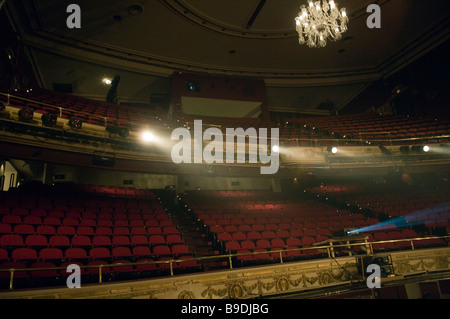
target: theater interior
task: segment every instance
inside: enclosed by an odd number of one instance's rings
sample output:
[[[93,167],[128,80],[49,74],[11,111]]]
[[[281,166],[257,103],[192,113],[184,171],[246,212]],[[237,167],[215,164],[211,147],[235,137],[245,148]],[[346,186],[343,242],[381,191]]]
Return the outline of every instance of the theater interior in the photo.
[[[251,300],[334,299],[448,299],[450,295],[450,137],[449,1],[435,0],[320,1],[294,0],[198,1],[189,0],[77,1],[75,10],[68,10],[73,1],[39,0],[0,1],[0,299],[230,299]],[[347,29],[317,49],[302,42],[294,21],[301,5],[312,14],[320,9],[346,8]],[[380,28],[370,27],[368,20],[379,18]],[[366,9],[376,3],[380,16]]]

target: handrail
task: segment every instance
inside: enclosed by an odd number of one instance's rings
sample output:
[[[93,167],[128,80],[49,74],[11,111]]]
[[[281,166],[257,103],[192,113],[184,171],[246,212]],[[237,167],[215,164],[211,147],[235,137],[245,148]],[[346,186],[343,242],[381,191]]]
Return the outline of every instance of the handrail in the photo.
[[[372,248],[374,244],[392,243],[401,242],[410,242],[411,246],[411,250],[415,250],[414,241],[420,241],[434,239],[450,239],[450,235],[444,236],[436,236],[389,240],[369,242],[365,240],[357,243],[333,244],[319,246],[303,247],[296,248],[275,250],[256,252],[234,253],[197,257],[181,259],[174,259],[159,261],[151,261],[139,262],[121,263],[94,265],[80,265],[79,267],[84,269],[95,268],[99,268],[99,283],[102,283],[102,268],[110,268],[124,266],[130,266],[154,264],[170,264],[170,275],[174,277],[173,267],[173,263],[179,263],[193,260],[197,261],[213,259],[228,259],[229,263],[229,268],[233,269],[232,261],[233,257],[264,254],[273,254],[278,253],[280,258],[280,263],[283,264],[283,253],[294,251],[303,251],[325,249],[328,251],[328,255],[330,256],[330,250],[336,248],[354,246],[365,246],[369,245],[370,249],[366,254],[372,254],[373,250]],[[32,271],[55,270],[62,270],[68,267],[57,267],[31,268],[16,268],[0,269],[0,272],[10,272],[10,282],[9,289],[13,290],[13,284],[14,272],[19,271]],[[337,239],[343,241],[347,240],[351,242],[352,236],[344,238]]]
[[[326,138],[320,137],[306,138],[308,139],[294,137],[290,138],[279,138],[280,141],[296,141],[298,146],[298,141],[304,141],[315,142],[316,146],[319,141],[333,141],[338,143],[343,141],[348,142],[356,142],[361,143],[361,136],[367,134],[389,134],[390,137],[385,139],[371,139],[372,142],[394,142],[409,141],[429,139],[437,139],[450,138],[450,135],[430,136],[426,136],[407,138],[392,139],[389,132],[381,132],[376,131],[372,132],[358,132],[360,138]],[[7,96],[8,105],[10,105],[10,98],[15,98],[20,100],[34,103],[53,108],[59,110],[59,117],[62,117],[64,111],[73,114],[79,114],[104,121],[104,127],[107,127],[108,121],[120,124],[128,124],[136,128],[144,126],[149,124],[128,121],[124,121],[120,119],[107,117],[108,116],[100,116],[95,114],[54,105],[7,93],[0,92],[0,95]],[[221,125],[207,123],[205,122],[202,126],[215,127],[221,127]],[[271,137],[267,137],[268,140],[271,140]]]
[[[104,121],[105,125],[104,127],[108,127],[108,121],[115,123],[122,124],[130,124],[135,127],[141,127],[149,124],[128,121],[124,121],[120,119],[108,117],[82,111],[72,109],[50,104],[43,102],[38,101],[19,96],[13,95],[8,93],[0,92],[0,95],[6,96],[8,101],[7,106],[11,106],[10,103],[10,98],[15,98],[23,101],[35,103],[40,105],[57,109],[59,112],[59,117],[61,118],[63,114],[63,111],[73,114],[78,114],[92,118],[95,118]]]

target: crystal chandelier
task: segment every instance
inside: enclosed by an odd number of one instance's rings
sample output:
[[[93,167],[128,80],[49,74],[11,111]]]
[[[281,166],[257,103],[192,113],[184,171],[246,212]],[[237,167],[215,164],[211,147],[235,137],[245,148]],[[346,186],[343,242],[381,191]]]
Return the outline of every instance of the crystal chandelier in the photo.
[[[307,44],[310,48],[325,47],[328,39],[335,41],[340,39],[343,33],[347,31],[348,16],[347,16],[345,7],[339,10],[336,3],[332,0],[331,1],[323,0],[315,2],[310,1],[308,6],[303,5],[299,8],[301,9],[298,15],[295,19],[296,23],[296,29],[299,35],[299,44]]]

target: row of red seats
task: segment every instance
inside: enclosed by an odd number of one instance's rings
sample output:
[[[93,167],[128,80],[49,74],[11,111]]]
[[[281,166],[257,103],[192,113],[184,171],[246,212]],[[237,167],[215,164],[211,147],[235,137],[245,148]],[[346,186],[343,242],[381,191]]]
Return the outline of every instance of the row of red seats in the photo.
[[[103,246],[107,247],[118,246],[137,246],[142,245],[150,247],[161,245],[169,245],[169,246],[186,243],[179,234],[172,234],[162,235],[158,234],[152,235],[143,234],[123,235],[116,235],[112,236],[106,235],[79,235],[71,236],[56,234],[48,234],[44,235],[40,234],[35,235],[35,234],[23,236],[16,234],[6,234],[0,236],[0,247],[7,249],[12,249],[16,247],[47,247],[51,248],[84,247],[91,247]]]
[[[106,227],[139,227],[162,226],[166,227],[169,226],[174,226],[168,215],[164,214],[160,215],[140,216],[133,217],[131,216],[117,217],[116,219],[112,219],[110,215],[99,215],[99,217],[84,215],[78,217],[68,214],[64,215],[60,211],[61,215],[51,214],[47,217],[33,216],[35,215],[25,216],[19,216],[11,214],[1,216],[0,221],[1,224],[18,225],[22,224],[29,225],[49,225],[58,226],[62,225],[69,226],[84,226],[95,227],[99,226]]]
[[[48,261],[60,264],[65,261],[75,261],[86,262],[100,259],[109,261],[113,259],[126,259],[133,262],[142,257],[171,257],[175,259],[187,255],[192,257],[192,253],[185,244],[177,244],[172,246],[162,245],[158,245],[151,248],[147,246],[136,246],[132,247],[124,246],[115,246],[111,248],[99,246],[90,248],[80,247],[71,247],[66,249],[54,248],[56,247],[38,249],[27,247],[21,247],[13,249],[10,254],[5,248],[0,248],[0,261],[4,261],[23,262],[28,264],[39,261]]]
[[[244,232],[240,231],[232,232],[220,232],[216,233],[216,238],[220,241],[243,240],[254,240],[279,238],[283,239],[291,237],[295,237],[299,238],[306,237],[330,237],[332,234],[332,230],[323,228],[315,230],[316,229],[307,229],[303,230],[294,228],[292,229],[286,229],[274,231],[261,231],[263,232],[256,231]]]
[[[117,236],[121,235],[125,236],[136,235],[163,235],[180,234],[178,230],[175,226],[159,227],[161,226],[139,227],[104,227],[100,226],[98,227],[80,226],[76,227],[72,226],[66,226],[40,225],[35,228],[33,225],[25,225],[23,224],[14,226],[14,228],[7,224],[0,224],[0,234],[6,235],[11,234],[19,236],[35,234],[49,236],[59,234],[57,235],[74,236],[78,235],[93,236],[97,235],[112,236]]]

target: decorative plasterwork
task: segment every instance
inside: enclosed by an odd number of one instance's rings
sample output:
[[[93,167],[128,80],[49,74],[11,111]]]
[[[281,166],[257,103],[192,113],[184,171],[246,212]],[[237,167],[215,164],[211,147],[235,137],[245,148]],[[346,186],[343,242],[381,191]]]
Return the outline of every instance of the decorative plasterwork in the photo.
[[[294,262],[256,267],[230,269],[218,272],[209,272],[165,277],[139,281],[118,283],[106,283],[99,285],[91,285],[76,289],[61,288],[24,291],[0,292],[0,299],[5,298],[32,299],[38,298],[53,299],[71,299],[75,298],[86,299],[236,299],[253,298],[261,296],[279,295],[285,293],[296,293],[325,288],[337,287],[354,283],[364,284],[364,278],[359,275],[355,257],[339,257],[339,266],[333,259],[321,259],[314,261]],[[441,271],[443,279],[450,269],[450,248],[444,248],[426,249],[391,253],[395,276],[387,279],[391,282],[402,284],[402,280],[418,273],[433,273],[435,278]]]

